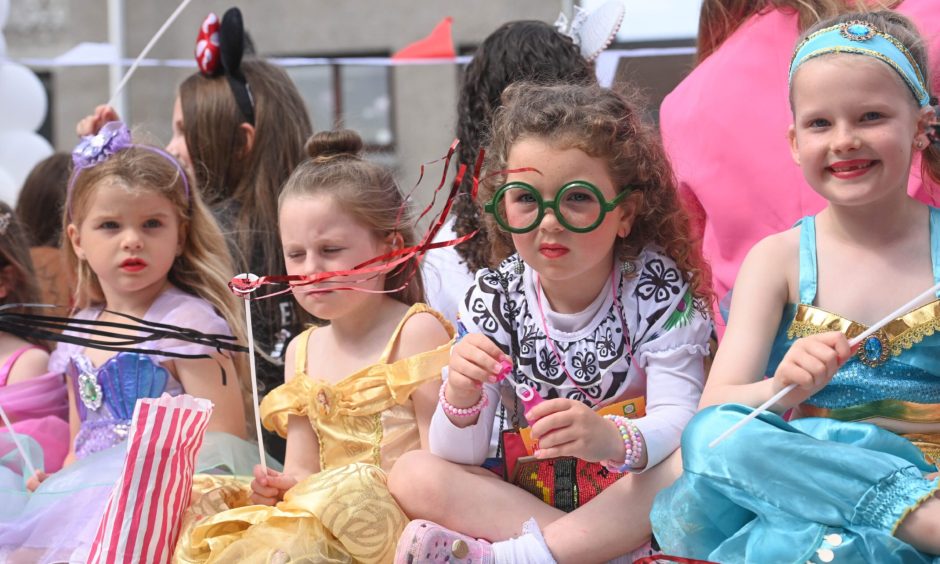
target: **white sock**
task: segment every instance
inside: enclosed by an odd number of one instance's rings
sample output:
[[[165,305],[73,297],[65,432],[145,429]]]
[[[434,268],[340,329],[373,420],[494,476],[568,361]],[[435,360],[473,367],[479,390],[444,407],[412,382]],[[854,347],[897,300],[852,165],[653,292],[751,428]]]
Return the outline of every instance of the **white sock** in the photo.
[[[548,548],[534,517],[523,524],[522,535],[516,538],[498,542],[492,544],[493,553],[496,564],[557,564]]]

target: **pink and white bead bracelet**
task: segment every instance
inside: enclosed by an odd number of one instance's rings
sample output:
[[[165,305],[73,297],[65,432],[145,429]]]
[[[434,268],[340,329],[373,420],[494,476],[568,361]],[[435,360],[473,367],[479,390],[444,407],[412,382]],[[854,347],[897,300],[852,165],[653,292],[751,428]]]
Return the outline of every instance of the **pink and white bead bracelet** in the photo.
[[[471,417],[475,416],[481,412],[483,408],[487,406],[489,402],[487,395],[482,393],[479,401],[472,406],[465,408],[460,408],[453,405],[447,401],[445,393],[446,381],[441,386],[439,393],[439,403],[446,414],[457,417]]]
[[[625,451],[623,462],[612,460],[605,461],[603,464],[608,470],[620,473],[626,472],[638,466],[642,459],[644,448],[644,441],[641,432],[634,422],[625,417],[614,415],[606,415],[605,418],[613,422],[617,427],[624,445]]]

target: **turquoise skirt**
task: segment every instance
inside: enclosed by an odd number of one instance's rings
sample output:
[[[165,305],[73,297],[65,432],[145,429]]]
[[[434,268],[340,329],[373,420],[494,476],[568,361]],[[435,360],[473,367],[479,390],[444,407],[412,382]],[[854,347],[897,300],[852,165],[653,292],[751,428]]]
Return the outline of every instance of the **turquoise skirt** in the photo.
[[[901,519],[940,488],[940,480],[928,480],[923,475],[937,470],[910,441],[874,425],[819,418],[799,419],[789,423],[773,413],[762,414],[712,449],[707,444],[752,410],[734,403],[705,409],[693,418],[682,436],[683,477],[656,497],[651,516],[655,537],[665,553],[729,564],[736,563],[928,563],[940,564],[940,557],[925,555],[892,535]]]

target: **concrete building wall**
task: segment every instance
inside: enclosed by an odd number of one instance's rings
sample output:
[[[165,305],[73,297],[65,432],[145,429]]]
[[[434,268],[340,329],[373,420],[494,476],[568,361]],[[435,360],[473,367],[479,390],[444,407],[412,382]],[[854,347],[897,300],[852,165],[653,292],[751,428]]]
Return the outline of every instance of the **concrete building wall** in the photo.
[[[458,47],[476,45],[502,23],[516,19],[555,20],[562,3],[544,0],[480,1],[352,0],[242,0],[238,3],[260,56],[335,56],[388,54],[426,35],[442,17],[453,16],[453,40]],[[458,72],[454,64],[391,68],[391,97],[395,127],[393,151],[382,159],[396,165],[404,189],[412,186],[420,163],[442,156],[454,136]],[[9,57],[56,57],[82,41],[107,42],[107,3],[103,0],[11,0],[11,15],[5,30]],[[76,122],[110,97],[106,67],[34,68],[50,72],[53,101],[50,110],[53,144],[60,150],[70,150],[75,142],[74,126]],[[164,143],[170,138],[172,108],[177,86],[194,68],[140,67],[128,86],[128,109],[124,117],[142,130],[152,133],[155,142]],[[233,1],[203,0],[192,2],[148,56],[158,59],[191,59],[199,24],[210,10],[221,15]],[[135,58],[159,26],[177,6],[176,1],[125,0],[125,57]],[[317,130],[332,126],[328,123],[314,123]]]

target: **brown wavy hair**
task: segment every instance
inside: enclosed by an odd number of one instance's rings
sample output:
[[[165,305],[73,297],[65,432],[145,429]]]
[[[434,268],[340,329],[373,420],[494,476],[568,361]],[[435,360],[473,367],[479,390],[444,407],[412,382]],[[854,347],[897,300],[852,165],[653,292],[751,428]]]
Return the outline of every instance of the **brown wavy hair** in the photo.
[[[911,20],[902,14],[889,10],[846,13],[819,22],[807,29],[801,37],[798,45],[808,36],[822,29],[852,21],[862,21],[868,23],[875,28],[892,36],[904,45],[920,69],[931,98],[931,105],[936,106],[935,93],[932,88],[927,45]],[[922,177],[931,179],[936,183],[940,183],[940,145],[935,141],[928,144],[922,152],[921,169]],[[912,95],[908,100],[915,103]]]
[[[860,12],[875,8],[891,8],[900,4],[901,0],[703,0],[700,12],[697,47],[697,65],[712,53],[749,18],[754,15],[766,13],[773,10],[782,10],[797,14],[799,30],[806,30],[816,22],[849,12]]]
[[[304,143],[313,131],[303,100],[294,83],[283,69],[251,55],[242,61],[241,69],[249,83],[254,102],[255,132],[251,151],[246,150],[246,138],[240,127],[244,119],[225,76],[206,77],[197,72],[182,82],[179,89],[186,145],[194,168],[195,181],[207,204],[215,210],[224,210],[219,221],[232,243],[229,247],[238,271],[278,275],[285,273],[277,225],[277,201],[282,186],[296,166],[305,158]],[[274,320],[280,316],[278,300],[262,300],[254,303],[258,316]],[[309,316],[292,300],[288,300],[297,329]]]
[[[692,239],[688,218],[679,201],[676,181],[658,134],[653,127],[642,122],[640,109],[624,94],[597,86],[562,85],[544,86],[528,83],[515,83],[503,93],[503,104],[494,117],[480,192],[480,202],[487,202],[504,182],[509,151],[518,140],[529,138],[549,140],[554,147],[579,149],[588,155],[606,161],[612,182],[620,190],[633,189],[641,195],[631,233],[624,239],[618,238],[616,256],[620,259],[635,258],[644,247],[651,244],[659,247],[686,273],[695,297],[708,304],[713,300],[710,268],[703,258],[700,241]],[[491,214],[484,214],[492,248],[490,260],[493,267],[514,252],[510,234],[500,230]]]
[[[346,128],[316,133],[306,142],[306,151],[309,157],[294,170],[281,192],[278,204],[278,210],[288,198],[325,194],[335,199],[341,208],[380,237],[396,234],[400,235],[403,248],[417,244],[412,215],[391,171],[385,167],[362,158],[363,141],[356,132]],[[392,290],[408,283],[402,290],[387,295],[407,305],[425,301],[423,282],[416,257],[398,266],[385,277],[384,290]]]
[[[70,223],[79,228],[87,214],[90,201],[97,188],[107,182],[117,183],[131,192],[143,192],[157,194],[169,200],[176,211],[179,222],[182,253],[174,262],[166,277],[178,289],[208,301],[224,319],[239,342],[245,343],[245,319],[240,300],[229,291],[228,284],[233,272],[232,260],[226,242],[218,225],[190,180],[188,198],[183,184],[186,173],[164,156],[141,146],[134,146],[115,153],[98,165],[73,172],[73,184],[63,217],[63,233],[67,233]],[[98,277],[86,261],[79,260],[71,244],[64,244],[63,248],[68,266],[77,276],[74,300],[77,309],[104,304],[105,299]],[[233,358],[243,392],[251,387],[246,354],[238,353]]]

